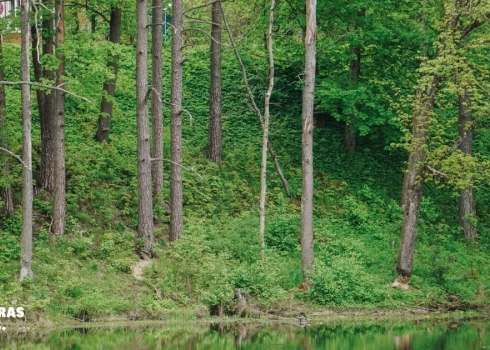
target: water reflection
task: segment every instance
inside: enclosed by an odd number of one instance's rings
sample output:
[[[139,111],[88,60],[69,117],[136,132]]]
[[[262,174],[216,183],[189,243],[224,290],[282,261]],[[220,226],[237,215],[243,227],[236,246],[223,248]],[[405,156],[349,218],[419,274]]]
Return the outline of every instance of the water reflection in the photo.
[[[314,320],[310,326],[302,327],[295,323],[259,323],[246,320],[242,321],[210,324],[206,323],[194,323],[171,325],[160,323],[147,324],[135,323],[128,325],[109,328],[80,328],[56,331],[49,333],[38,333],[27,330],[0,333],[0,348],[15,349],[147,349],[290,349],[306,350],[327,349],[394,349],[405,350],[428,349],[490,349],[490,323],[481,321],[477,322],[439,322],[435,321],[414,323],[376,323],[372,322],[340,323],[328,322],[324,324]]]

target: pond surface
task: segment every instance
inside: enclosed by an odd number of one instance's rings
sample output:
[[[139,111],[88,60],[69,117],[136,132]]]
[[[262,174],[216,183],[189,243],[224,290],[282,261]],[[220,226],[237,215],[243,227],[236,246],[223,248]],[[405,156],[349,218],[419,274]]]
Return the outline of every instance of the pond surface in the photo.
[[[203,323],[176,324],[172,325],[159,324],[143,325],[133,324],[124,326],[65,329],[42,334],[21,331],[11,332],[0,330],[0,349],[125,349],[132,350],[155,349],[301,349],[374,349],[378,350],[389,349],[452,349],[457,350],[490,349],[490,321],[432,321],[407,321],[406,323],[395,321],[377,323],[371,322],[347,322],[323,323],[316,321],[305,327],[294,324],[239,322],[215,324]]]

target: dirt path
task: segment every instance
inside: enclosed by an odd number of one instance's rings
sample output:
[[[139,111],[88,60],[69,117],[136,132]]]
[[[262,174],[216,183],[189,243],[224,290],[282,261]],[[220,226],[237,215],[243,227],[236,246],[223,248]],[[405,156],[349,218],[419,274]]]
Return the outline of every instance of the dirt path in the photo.
[[[152,264],[153,260],[151,259],[149,260],[138,260],[134,266],[133,265],[132,273],[133,277],[137,280],[141,280],[140,281],[144,279],[144,268]]]

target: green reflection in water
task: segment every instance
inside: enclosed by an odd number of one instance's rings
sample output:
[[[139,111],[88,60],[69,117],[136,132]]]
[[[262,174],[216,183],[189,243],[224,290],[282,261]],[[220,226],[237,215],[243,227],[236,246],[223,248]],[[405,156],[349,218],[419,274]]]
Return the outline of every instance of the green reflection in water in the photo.
[[[122,326],[111,328],[81,328],[54,331],[48,334],[18,333],[0,333],[0,348],[13,349],[127,349],[133,350],[154,349],[282,349],[286,350],[299,349],[305,350],[314,349],[398,349],[402,350],[417,349],[452,349],[457,350],[490,349],[490,322],[463,322],[459,323],[447,321],[441,322],[432,321],[421,323],[343,323],[316,324],[303,328],[293,324],[268,324],[248,322],[182,325],[170,327],[156,324],[141,326]]]

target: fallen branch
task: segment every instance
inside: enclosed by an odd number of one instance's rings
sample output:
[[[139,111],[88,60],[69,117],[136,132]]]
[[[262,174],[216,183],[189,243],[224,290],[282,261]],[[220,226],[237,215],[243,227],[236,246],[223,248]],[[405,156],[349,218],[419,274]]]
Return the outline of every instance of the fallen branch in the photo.
[[[264,122],[262,114],[255,101],[254,96],[249,84],[247,75],[246,68],[242,60],[233,37],[233,36],[224,12],[222,8],[223,22],[224,24],[233,49],[242,71],[242,75],[244,82],[252,108],[255,113],[259,119],[261,125],[262,131],[264,128]],[[274,165],[279,177],[288,197],[292,197],[291,196],[287,180],[284,175],[278,162],[270,141],[269,141],[267,146],[272,159],[273,159]]]

